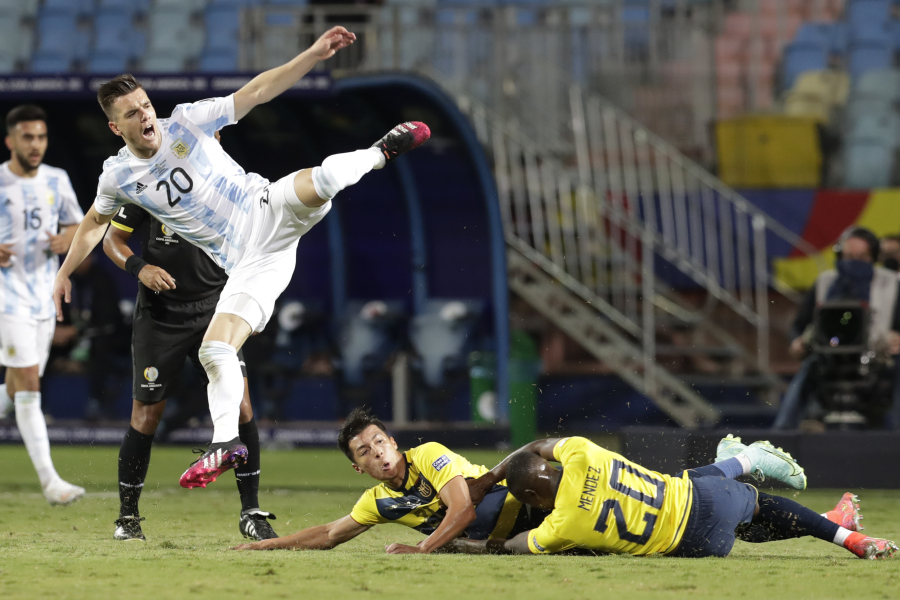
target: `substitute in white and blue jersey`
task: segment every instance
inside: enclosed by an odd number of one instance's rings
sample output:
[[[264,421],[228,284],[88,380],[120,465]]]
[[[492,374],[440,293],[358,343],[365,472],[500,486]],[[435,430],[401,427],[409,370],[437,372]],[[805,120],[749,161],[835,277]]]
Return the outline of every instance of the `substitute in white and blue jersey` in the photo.
[[[52,504],[70,504],[84,495],[84,489],[63,480],[55,470],[51,458],[46,422],[41,407],[40,379],[45,368],[55,328],[53,297],[53,284],[58,271],[58,254],[67,252],[76,230],[75,225],[84,220],[66,171],[41,164],[48,145],[46,113],[35,105],[19,105],[6,115],[6,144],[11,152],[10,160],[0,165],[0,363],[7,367],[4,382],[0,387],[0,418],[15,408],[16,423],[47,499]]]

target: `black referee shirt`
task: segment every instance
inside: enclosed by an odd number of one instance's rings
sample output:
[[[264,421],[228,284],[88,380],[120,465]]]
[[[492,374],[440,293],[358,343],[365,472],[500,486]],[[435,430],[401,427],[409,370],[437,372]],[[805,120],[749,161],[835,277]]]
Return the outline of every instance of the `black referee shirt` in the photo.
[[[150,264],[164,269],[175,279],[176,289],[155,293],[139,282],[139,299],[142,306],[150,308],[203,300],[219,294],[228,279],[224,270],[214,263],[212,259],[196,246],[188,242],[173,232],[169,232],[162,223],[149,215],[144,209],[132,204],[126,204],[118,210],[112,221],[112,225],[124,231],[132,233],[144,224],[149,228],[148,234],[144,236],[142,243],[142,258]]]

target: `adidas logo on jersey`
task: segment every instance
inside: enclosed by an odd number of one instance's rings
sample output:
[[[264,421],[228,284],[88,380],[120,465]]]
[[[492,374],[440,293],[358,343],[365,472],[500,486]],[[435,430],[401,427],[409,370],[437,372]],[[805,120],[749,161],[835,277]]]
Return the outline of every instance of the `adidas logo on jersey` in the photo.
[[[147,187],[147,185],[140,183],[142,182],[137,182],[135,187],[137,195],[143,192]]]

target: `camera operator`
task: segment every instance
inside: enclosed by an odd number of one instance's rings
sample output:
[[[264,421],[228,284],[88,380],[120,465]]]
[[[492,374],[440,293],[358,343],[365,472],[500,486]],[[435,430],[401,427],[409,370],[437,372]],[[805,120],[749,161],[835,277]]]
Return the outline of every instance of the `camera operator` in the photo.
[[[811,399],[806,381],[821,357],[815,354],[808,355],[815,309],[825,301],[838,300],[853,300],[867,302],[870,310],[869,341],[872,348],[882,348],[895,357],[900,351],[900,306],[897,300],[900,293],[898,273],[875,265],[879,254],[879,240],[869,229],[852,227],[843,234],[835,247],[837,268],[821,273],[801,304],[791,330],[792,342],[789,350],[794,357],[806,357],[784,396],[773,427],[777,429],[797,429]],[[898,390],[896,374],[893,389]]]

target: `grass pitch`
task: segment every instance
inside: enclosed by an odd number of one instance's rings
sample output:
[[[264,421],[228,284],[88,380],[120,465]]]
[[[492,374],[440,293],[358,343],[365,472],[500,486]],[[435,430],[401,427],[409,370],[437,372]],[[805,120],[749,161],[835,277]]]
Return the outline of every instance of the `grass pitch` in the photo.
[[[240,505],[232,475],[226,475],[206,490],[182,490],[176,480],[193,456],[184,448],[155,448],[141,507],[148,542],[116,542],[111,538],[117,509],[116,448],[53,447],[54,460],[62,477],[87,487],[89,497],[70,507],[54,508],[45,503],[23,446],[0,446],[0,599],[19,598],[194,598],[417,598],[597,599],[606,597],[635,599],[808,598],[900,598],[900,561],[862,561],[833,545],[809,538],[758,545],[739,543],[727,559],[694,559],[611,557],[554,557],[386,556],[383,547],[392,542],[416,543],[422,535],[399,526],[381,526],[330,552],[231,552],[227,548],[243,541],[237,527]],[[346,515],[370,480],[351,471],[348,461],[335,449],[263,453],[261,507],[277,514],[276,531],[285,534]],[[867,534],[900,539],[900,491],[853,490],[860,494]],[[845,490],[812,490],[795,495],[799,501],[820,512],[830,509]],[[492,466],[502,455],[492,452],[466,451],[468,459]]]

